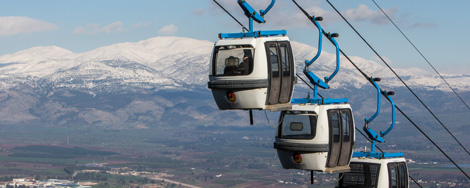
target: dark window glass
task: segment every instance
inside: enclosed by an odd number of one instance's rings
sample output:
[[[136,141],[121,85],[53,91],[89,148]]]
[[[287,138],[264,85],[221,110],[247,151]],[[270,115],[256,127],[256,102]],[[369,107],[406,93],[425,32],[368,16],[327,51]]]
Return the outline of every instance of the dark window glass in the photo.
[[[354,187],[357,188],[357,187],[362,188],[377,188],[379,169],[380,171],[380,165],[378,164],[362,163],[356,163],[352,162],[350,165],[351,171],[346,173],[342,173],[338,176],[341,178],[339,182],[339,187],[344,188]]]
[[[403,163],[399,163],[398,166],[399,183],[399,187],[401,188],[405,188],[407,185],[407,178],[408,178],[406,174],[405,167]]]
[[[350,122],[351,124],[350,116],[348,112],[349,111],[341,111],[341,116],[343,136],[343,142],[348,142],[350,137]]]
[[[289,54],[288,47],[286,43],[281,43],[280,46],[281,59],[282,67],[283,76],[290,76],[289,56]]]
[[[270,44],[268,49],[269,51],[269,56],[271,64],[272,73],[272,77],[279,77],[279,68],[278,55],[277,48],[275,44]]]
[[[250,46],[246,45],[230,45],[228,46],[216,46],[214,50],[214,54],[213,59],[214,64],[212,68],[213,75],[220,76],[228,76],[247,75],[251,74],[253,70],[253,60],[254,48]]]
[[[340,122],[338,118],[338,112],[336,111],[331,111],[330,113],[331,121],[330,123],[332,127],[333,135],[333,142],[339,142],[340,140]]]
[[[407,188],[408,186],[408,177],[406,164],[403,162],[399,162],[401,163],[392,163],[388,164],[389,172],[389,176],[390,186],[392,187],[403,188]]]
[[[279,136],[282,138],[303,139],[313,139],[316,133],[317,115],[312,113],[296,111],[288,111],[281,114],[281,122],[279,126],[280,132]]]
[[[391,188],[397,188],[398,183],[397,182],[397,168],[396,164],[388,164],[389,179],[389,183]]]

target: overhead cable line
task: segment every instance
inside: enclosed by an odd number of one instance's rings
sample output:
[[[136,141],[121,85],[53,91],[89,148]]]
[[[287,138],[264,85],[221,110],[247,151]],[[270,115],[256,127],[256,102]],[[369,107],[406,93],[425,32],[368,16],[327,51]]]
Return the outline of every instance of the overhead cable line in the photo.
[[[421,188],[423,187],[415,180],[415,179],[410,176],[409,177],[410,179]]]
[[[375,1],[376,0],[372,0],[374,3],[388,19],[395,27],[406,39],[414,48],[428,64],[437,74],[445,83],[452,91],[461,101],[470,111],[470,107],[463,99],[455,90],[455,89],[451,87],[451,86],[436,69],[430,62],[421,52],[414,44],[395,23],[385,12]]]
[[[215,0],[212,0],[221,8],[230,16],[241,26],[242,26],[242,29],[246,31],[250,31],[240,22],[229,12],[221,5]]]
[[[440,120],[429,108],[417,95],[391,67],[378,53],[363,37],[350,23],[336,8],[329,0],[326,0],[330,5],[343,19],[356,33],[367,45],[391,71],[406,87],[417,99],[427,110],[440,124],[453,138],[463,149],[470,157],[470,153],[463,145],[450,131]]]
[[[395,105],[396,109],[407,119],[425,136],[429,141],[431,141],[434,146],[439,149],[439,151],[445,155],[461,172],[470,180],[470,176],[464,171],[463,171],[461,167],[446,154],[433,140],[418,127],[397,105]]]
[[[405,114],[401,109],[399,109],[397,105],[395,105],[396,109],[397,109],[418,129],[427,139],[432,142],[434,146],[438,148],[440,152],[444,154],[444,156],[445,156],[470,180],[470,176],[467,175],[466,172],[461,169],[441,148],[428,136],[409,118]],[[341,54],[361,73],[366,79],[370,82],[369,76],[364,72],[346,55],[342,49],[340,49]],[[299,5],[297,3],[295,0],[292,0],[303,13],[304,13],[311,21],[313,17],[311,16]],[[323,28],[322,33],[326,36],[328,36],[329,32],[328,34]],[[327,0],[328,3],[339,13],[333,5]],[[384,92],[380,92],[383,93],[381,94],[385,96],[385,94]]]
[[[369,137],[364,134],[359,128],[355,127],[355,128],[357,131],[358,132],[365,138],[370,142],[372,142]],[[309,87],[313,90],[313,87],[308,84],[299,74],[296,74],[297,76],[298,77]],[[413,179],[411,175],[409,175],[409,178],[416,184],[420,187],[422,188],[422,187],[414,178]],[[384,153],[384,151],[377,145],[375,145],[375,149],[376,147],[380,152]],[[356,66],[356,67],[359,71],[365,75],[365,73]],[[321,98],[325,98],[319,94],[318,94]],[[354,66],[356,65],[353,62]],[[294,2],[296,3],[295,0]],[[269,124],[269,119],[268,122]]]
[[[369,137],[364,134],[359,128],[355,127],[355,128],[357,131],[358,132],[365,138],[370,142],[372,142]],[[296,74],[297,76],[298,77],[309,87],[313,90],[313,87],[308,84],[299,74]],[[422,188],[422,187],[414,178],[413,179],[411,175],[409,175],[409,178],[416,184],[420,187]],[[375,149],[376,147],[380,152],[384,153],[384,151],[377,145],[375,145]],[[325,98],[319,94],[318,94],[321,98]],[[366,74],[364,73],[359,69],[358,70],[362,72],[360,73]],[[354,66],[356,65],[353,62]],[[357,65],[356,68],[358,68]],[[268,122],[269,124],[269,119]]]
[[[456,163],[430,138],[424,131],[407,116],[395,103],[395,108],[406,117],[406,119],[416,127],[435,147],[450,161],[469,179],[470,181],[470,178],[468,174],[464,171],[462,170],[460,166]],[[369,77],[352,61],[342,50],[341,52],[350,63],[367,79]],[[381,92],[384,96],[385,96],[385,92]]]

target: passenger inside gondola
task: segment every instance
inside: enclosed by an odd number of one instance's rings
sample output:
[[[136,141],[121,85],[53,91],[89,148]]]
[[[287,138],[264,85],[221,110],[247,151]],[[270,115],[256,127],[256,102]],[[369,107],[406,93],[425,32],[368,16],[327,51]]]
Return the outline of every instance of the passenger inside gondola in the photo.
[[[237,73],[241,75],[247,75],[251,73],[250,67],[252,67],[252,58],[247,56],[246,54],[243,58],[243,62],[241,62],[237,68]]]
[[[233,75],[236,71],[237,68],[239,64],[239,58],[233,56],[229,56],[225,61],[224,75]]]

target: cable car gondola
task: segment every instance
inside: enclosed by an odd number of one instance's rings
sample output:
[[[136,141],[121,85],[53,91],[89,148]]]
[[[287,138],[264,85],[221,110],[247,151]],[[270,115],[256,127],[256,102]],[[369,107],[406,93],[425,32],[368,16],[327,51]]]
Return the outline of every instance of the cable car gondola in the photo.
[[[277,108],[283,104],[289,104],[291,99],[295,82],[295,70],[292,50],[285,30],[263,31],[253,31],[253,21],[260,23],[265,23],[264,15],[271,9],[275,2],[275,0],[264,10],[256,11],[244,0],[238,0],[238,3],[249,19],[250,26],[248,32],[236,33],[223,33],[219,34],[220,40],[215,43],[211,59],[208,87],[211,90],[216,103],[221,110],[229,110],[234,109],[249,110],[256,109],[260,110]]]
[[[221,34],[221,40],[216,43],[212,54],[209,81],[208,86],[212,91],[213,96],[220,110],[235,109],[267,109],[267,105],[289,104],[291,100],[295,78],[295,71],[292,51],[288,37],[284,35],[285,31],[265,33],[261,31],[254,37],[231,38],[240,36],[234,36]]]
[[[290,169],[298,169],[325,172],[334,173],[344,172],[349,170],[349,164],[352,154],[353,147],[355,143],[355,136],[354,132],[355,128],[352,111],[347,99],[326,99],[318,97],[318,88],[329,89],[328,83],[338,72],[340,67],[339,46],[334,38],[339,36],[335,33],[327,35],[328,39],[336,46],[336,70],[328,77],[321,79],[309,70],[309,66],[320,56],[322,44],[322,30],[318,21],[322,21],[322,17],[309,17],[319,30],[319,38],[317,54],[309,61],[305,61],[305,65],[304,74],[314,86],[314,96],[311,98],[295,98],[291,100],[292,105],[291,109],[282,111],[276,134],[276,140],[273,147],[277,149],[278,155],[283,168]]]
[[[354,130],[354,121],[351,108],[349,104],[316,104],[309,103],[305,104],[293,104],[291,110],[282,111],[279,121],[279,125],[276,131],[276,139],[274,143],[274,148],[276,148],[282,167],[288,169],[299,169],[316,171],[334,173],[342,172],[350,170],[348,166],[351,158],[355,139]]]
[[[403,157],[393,158],[385,158],[381,159],[375,158],[355,157],[351,159],[350,168],[351,168],[350,172],[342,173],[339,174],[339,180],[336,187],[341,188],[359,187],[368,188],[409,188],[408,174],[408,170],[406,162]]]

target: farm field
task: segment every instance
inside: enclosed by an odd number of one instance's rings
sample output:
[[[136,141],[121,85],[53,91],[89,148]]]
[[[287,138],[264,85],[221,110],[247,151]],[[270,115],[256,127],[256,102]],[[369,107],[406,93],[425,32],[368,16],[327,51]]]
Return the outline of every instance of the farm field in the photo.
[[[91,164],[101,164],[101,167],[87,167],[103,171],[113,168],[169,174],[169,179],[184,183],[205,187],[265,187],[269,186],[286,187],[310,186],[309,172],[296,170],[288,170],[282,169],[273,146],[273,139],[274,129],[269,127],[201,127],[173,129],[169,128],[158,128],[130,130],[110,130],[97,128],[91,129],[79,129],[59,127],[10,127],[0,129],[0,177],[7,177],[11,176],[20,177],[57,178],[70,179],[73,172],[84,169]],[[421,164],[421,160],[409,165],[411,175],[426,182],[427,178],[445,181],[465,181],[460,172],[450,167],[442,167],[442,163],[432,164]],[[80,178],[96,181],[101,187],[149,183],[151,176],[130,176],[103,174],[81,174]],[[337,178],[335,175],[315,173],[315,186],[333,187]],[[436,154],[431,151],[426,151],[430,154]],[[469,167],[464,170],[470,171]]]

